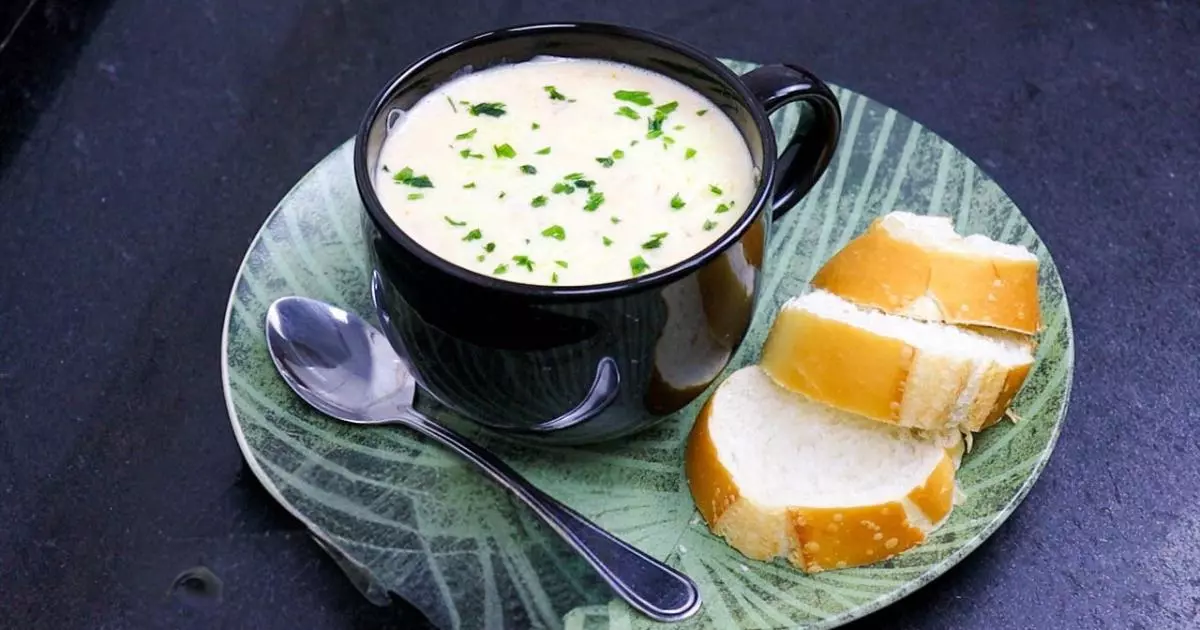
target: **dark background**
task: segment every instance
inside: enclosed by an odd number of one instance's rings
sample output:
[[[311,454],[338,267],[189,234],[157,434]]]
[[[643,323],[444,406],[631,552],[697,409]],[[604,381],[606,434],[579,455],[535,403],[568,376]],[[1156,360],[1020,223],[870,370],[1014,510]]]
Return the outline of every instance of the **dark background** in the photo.
[[[951,140],[981,164],[1017,201],[1054,252],[1072,304],[1078,363],[1070,412],[1059,446],[1042,479],[1006,525],[962,564],[916,594],[855,626],[864,628],[1200,627],[1200,448],[1197,444],[1200,325],[1200,2],[1106,0],[871,2],[637,0],[573,5],[551,1],[277,0],[34,0],[21,27],[6,35],[30,0],[0,2],[0,192],[0,626],[15,628],[421,628],[418,616],[404,605],[373,608],[244,469],[226,417],[218,374],[221,322],[231,281],[250,239],[275,202],[320,157],[351,135],[366,104],[385,80],[424,51],[481,30],[527,21],[592,18],[652,28],[734,59],[798,61],[827,79],[891,104]],[[178,574],[202,565],[222,583],[221,589],[171,588]]]

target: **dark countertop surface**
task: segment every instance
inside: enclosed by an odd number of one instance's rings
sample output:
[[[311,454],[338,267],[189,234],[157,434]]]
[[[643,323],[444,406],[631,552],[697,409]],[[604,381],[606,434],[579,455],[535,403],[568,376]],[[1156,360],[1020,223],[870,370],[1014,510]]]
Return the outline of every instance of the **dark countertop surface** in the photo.
[[[655,29],[734,59],[798,61],[827,79],[894,106],[951,140],[984,167],[1020,205],[1053,251],[1071,300],[1078,358],[1072,405],[1057,451],[1025,503],[980,550],[931,585],[853,627],[926,628],[1200,628],[1200,64],[1200,3],[1179,1],[1089,2],[1082,0],[890,3],[753,0],[746,2],[630,1],[569,7],[552,1],[454,2],[311,0],[165,2],[158,0],[42,0],[0,53],[0,594],[0,628],[421,628],[424,623],[403,603],[376,609],[245,470],[226,417],[219,376],[219,340],[228,291],[245,248],[274,203],[320,157],[351,135],[366,104],[387,78],[423,52],[474,32],[508,24],[553,19],[602,19]],[[204,566],[224,585],[218,594],[171,588],[176,575]]]

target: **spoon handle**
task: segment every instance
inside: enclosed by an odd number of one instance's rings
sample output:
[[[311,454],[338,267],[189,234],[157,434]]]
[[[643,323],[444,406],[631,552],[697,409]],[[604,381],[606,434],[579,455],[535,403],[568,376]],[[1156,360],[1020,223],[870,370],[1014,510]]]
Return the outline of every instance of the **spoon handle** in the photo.
[[[456,432],[413,411],[408,412],[397,421],[448,447],[483,470],[489,477],[522,501],[538,515],[591,565],[622,599],[652,619],[659,621],[677,621],[689,617],[699,609],[701,600],[697,587],[690,578],[619,539],[537,488],[500,459]]]

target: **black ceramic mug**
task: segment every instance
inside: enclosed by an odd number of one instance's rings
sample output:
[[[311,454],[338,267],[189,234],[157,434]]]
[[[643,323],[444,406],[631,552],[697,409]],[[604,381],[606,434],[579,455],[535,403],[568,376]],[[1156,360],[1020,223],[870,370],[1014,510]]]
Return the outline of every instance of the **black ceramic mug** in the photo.
[[[794,65],[766,65],[739,77],[714,58],[686,44],[659,35],[622,26],[588,23],[563,23],[515,27],[482,34],[441,49],[404,69],[373,101],[356,138],[353,169],[365,210],[363,221],[379,318],[390,340],[407,359],[419,383],[441,403],[475,421],[497,430],[542,441],[584,443],[610,439],[640,430],[693,401],[718,376],[745,335],[753,310],[772,222],[796,204],[824,172],[837,145],[841,121],[840,107],[828,87],[812,74]],[[623,281],[587,286],[534,286],[478,274],[440,258],[410,238],[386,213],[374,189],[374,175],[392,111],[409,109],[426,94],[463,72],[527,60],[543,55],[610,60],[644,68],[684,83],[712,101],[739,129],[761,179],[740,220],[702,251],[672,266]],[[768,114],[796,101],[807,105],[812,116],[779,156]]]

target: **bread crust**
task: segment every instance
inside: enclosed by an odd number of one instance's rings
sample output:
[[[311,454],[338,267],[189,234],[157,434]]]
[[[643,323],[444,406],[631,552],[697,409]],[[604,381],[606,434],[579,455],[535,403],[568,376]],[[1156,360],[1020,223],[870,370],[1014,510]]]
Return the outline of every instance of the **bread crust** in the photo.
[[[685,453],[685,471],[695,504],[713,533],[722,537],[734,548],[749,558],[763,561],[782,556],[799,569],[809,573],[868,564],[888,559],[923,542],[933,528],[947,518],[953,506],[955,468],[952,448],[946,450],[923,483],[895,500],[880,504],[838,507],[764,506],[746,498],[721,460],[710,431],[716,395],[715,391],[701,411],[690,434]]]
[[[1038,333],[1041,323],[1038,289],[1038,264],[1036,260],[1020,260],[926,247],[895,236],[877,219],[864,234],[853,240],[826,262],[813,278],[812,284],[853,302],[894,314],[932,321],[993,327],[1028,334]]]

